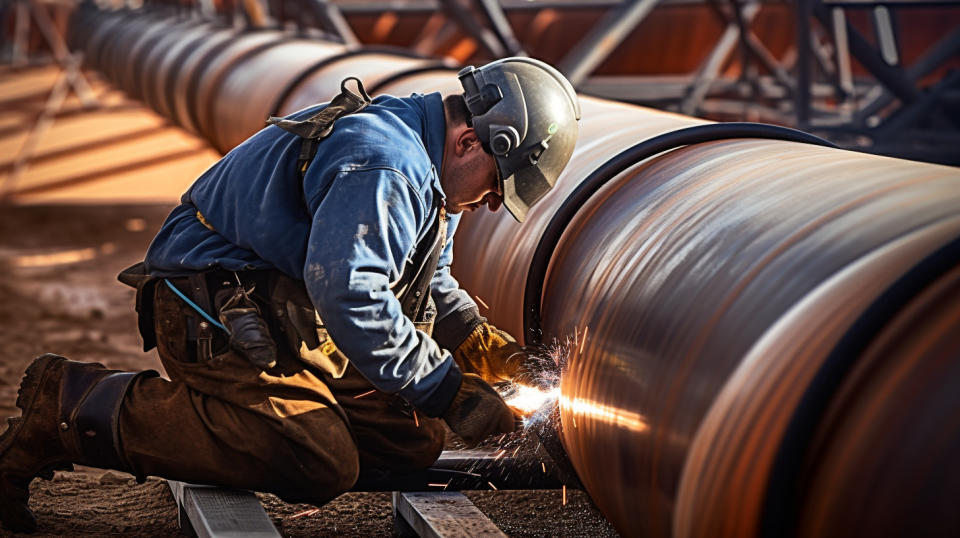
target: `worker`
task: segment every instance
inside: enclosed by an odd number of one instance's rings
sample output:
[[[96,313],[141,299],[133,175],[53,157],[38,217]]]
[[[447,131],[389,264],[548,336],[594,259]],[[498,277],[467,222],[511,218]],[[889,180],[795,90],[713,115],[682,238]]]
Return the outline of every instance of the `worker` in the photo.
[[[321,505],[362,481],[431,466],[443,449],[447,426],[469,445],[515,428],[515,416],[490,384],[530,373],[530,358],[511,336],[488,323],[450,272],[454,235],[463,211],[504,206],[519,222],[554,184],[574,149],[580,113],[574,88],[554,68],[531,58],[508,58],[459,72],[463,93],[368,97],[358,79],[346,79],[332,102],[275,119],[199,176],[166,220],[141,263],[121,274],[121,280],[137,287],[137,309],[145,350],[156,347],[169,381],[154,371],[122,372],[53,355],[38,357],[26,370],[16,404],[22,411],[0,438],[0,520],[12,531],[32,531],[37,524],[27,505],[30,481],[76,464],[130,472],[141,481],[149,476],[274,493],[286,501]]]

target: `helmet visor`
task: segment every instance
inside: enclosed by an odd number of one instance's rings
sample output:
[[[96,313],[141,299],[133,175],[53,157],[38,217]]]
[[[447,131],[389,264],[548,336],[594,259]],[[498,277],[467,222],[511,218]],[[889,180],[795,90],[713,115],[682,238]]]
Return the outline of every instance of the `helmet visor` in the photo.
[[[499,158],[497,162],[498,174],[500,178],[504,205],[514,218],[519,222],[523,222],[530,207],[546,194],[552,186],[537,166],[527,166],[510,175],[504,174]]]

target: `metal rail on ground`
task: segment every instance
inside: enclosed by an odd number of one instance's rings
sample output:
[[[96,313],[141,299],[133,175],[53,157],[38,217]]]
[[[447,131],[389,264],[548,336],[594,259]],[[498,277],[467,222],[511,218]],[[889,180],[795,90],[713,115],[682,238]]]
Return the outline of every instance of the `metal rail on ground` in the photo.
[[[506,535],[461,492],[394,492],[392,500],[393,504],[394,526],[395,533],[401,536],[414,534],[423,538],[433,538],[506,537]]]
[[[393,493],[394,526],[398,533],[426,537],[506,536],[458,490],[519,489],[554,489],[560,487],[552,460],[526,468],[503,451],[487,450],[451,450],[443,452],[431,468],[402,474],[387,474],[375,477],[361,476],[352,492],[389,491]],[[263,538],[280,536],[256,495],[248,491],[193,484],[169,480],[168,484],[177,503],[179,527],[187,533],[204,538]]]
[[[177,503],[179,527],[186,533],[203,538],[277,538],[281,536],[275,527],[254,493],[247,491],[192,484],[170,480],[168,484]]]

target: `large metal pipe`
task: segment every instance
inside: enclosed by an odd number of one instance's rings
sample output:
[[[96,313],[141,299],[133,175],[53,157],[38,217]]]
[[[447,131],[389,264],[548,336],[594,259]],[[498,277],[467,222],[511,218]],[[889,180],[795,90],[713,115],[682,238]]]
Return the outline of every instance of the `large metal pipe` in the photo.
[[[626,535],[735,536],[794,534],[805,536],[894,532],[956,535],[960,529],[950,501],[960,489],[960,468],[951,461],[960,445],[960,392],[955,389],[960,360],[960,173],[957,169],[780,140],[724,139],[665,150],[618,167],[566,222],[558,239],[544,237],[560,209],[590,176],[640,141],[708,122],[584,96],[580,142],[556,188],[519,225],[503,212],[465,215],[457,236],[454,272],[468,290],[482,298],[492,321],[516,334],[524,334],[524,296],[533,265],[546,263],[539,305],[544,336],[572,341],[562,383],[561,414],[564,444],[584,486],[605,515]],[[133,69],[156,69],[153,88],[175,93],[157,108],[225,150],[262,127],[266,114],[285,112],[331,97],[342,77],[359,72],[376,92],[399,94],[457,89],[454,74],[425,60],[381,52],[346,53],[333,44],[295,40],[275,32],[247,33],[219,29],[193,52],[184,51],[158,69],[152,61],[135,63]],[[93,67],[109,74],[144,27],[124,33],[126,21],[141,19],[186,36],[199,27],[146,13],[81,10],[74,22],[74,42],[85,49]],[[555,241],[546,260],[534,260],[542,241]],[[109,56],[98,49],[113,43]]]

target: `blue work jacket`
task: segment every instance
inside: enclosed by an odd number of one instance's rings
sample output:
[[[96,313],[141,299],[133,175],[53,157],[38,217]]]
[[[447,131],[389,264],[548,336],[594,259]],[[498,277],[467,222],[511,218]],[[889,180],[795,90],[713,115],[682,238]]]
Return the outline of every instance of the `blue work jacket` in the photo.
[[[439,179],[446,129],[441,95],[437,93],[400,98],[381,96],[359,113],[338,119],[332,134],[321,142],[301,184],[296,164],[302,139],[276,126],[268,126],[240,144],[202,174],[182,197],[181,205],[174,209],[149,247],[144,263],[153,276],[173,276],[218,267],[229,270],[274,269],[305,282],[309,295],[336,345],[377,389],[398,394],[433,417],[442,412],[459,387],[461,375],[449,352],[413,325],[389,287],[397,280],[420,239],[431,229],[444,198]],[[453,239],[460,215],[450,215],[447,242],[431,284],[431,294],[437,304],[437,320],[477,307],[450,274]],[[293,114],[290,119],[303,119],[326,105],[319,105]],[[198,209],[214,230],[197,219]]]

